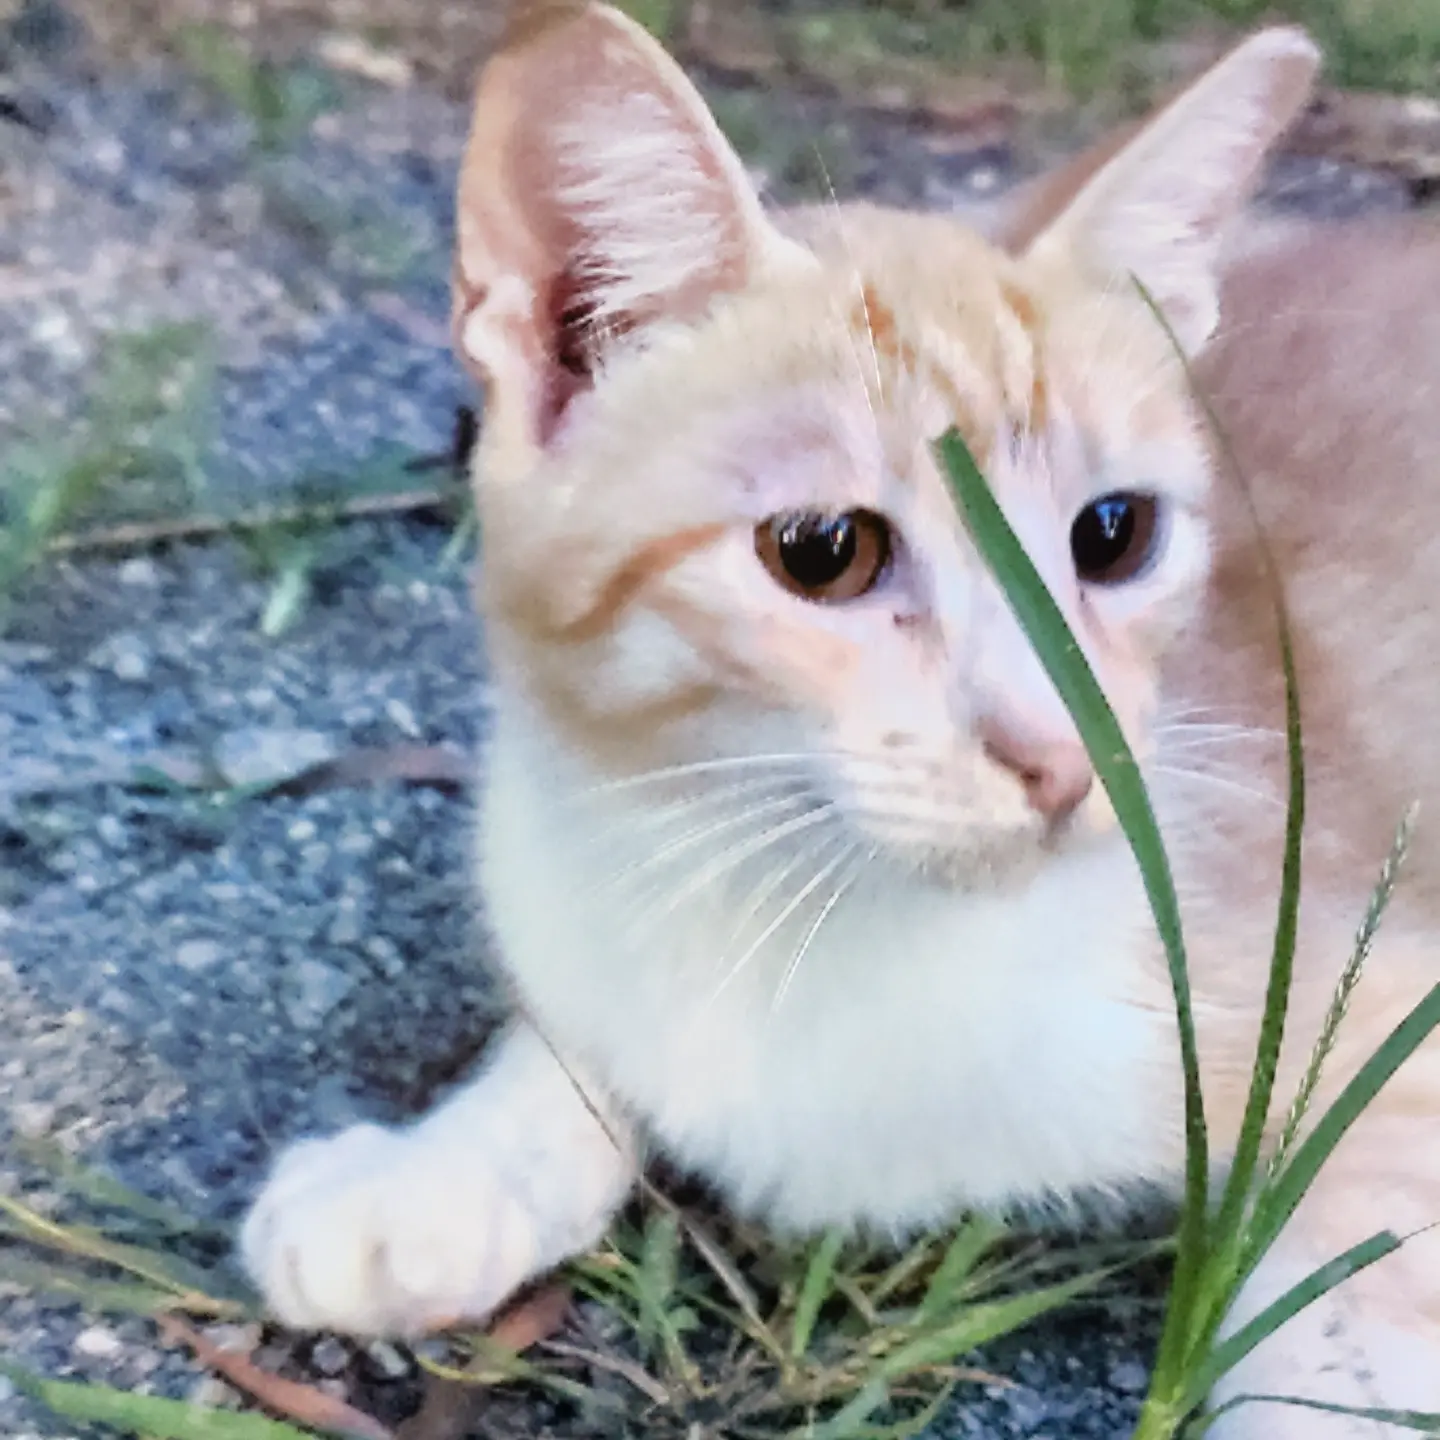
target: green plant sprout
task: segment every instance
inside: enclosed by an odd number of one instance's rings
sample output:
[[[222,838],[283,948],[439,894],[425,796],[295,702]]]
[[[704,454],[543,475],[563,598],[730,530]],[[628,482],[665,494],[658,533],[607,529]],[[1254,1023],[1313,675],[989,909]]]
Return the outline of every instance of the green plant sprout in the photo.
[[[82,420],[57,440],[23,439],[0,456],[0,614],[19,580],[40,561],[52,540],[77,517],[103,500],[119,502],[122,509],[142,503],[152,507],[192,502],[204,490],[204,459],[214,426],[215,356],[209,328],[197,322],[174,322],[109,336],[103,344]]]
[[[960,434],[951,429],[936,448],[963,520],[1077,726],[1134,855],[1165,951],[1175,1003],[1184,1086],[1186,1165],[1173,1283],[1152,1380],[1135,1440],[1162,1440],[1201,1433],[1214,1417],[1202,1411],[1213,1384],[1301,1309],[1404,1243],[1390,1231],[1379,1232],[1299,1282],[1236,1332],[1221,1340],[1222,1325],[1240,1288],[1272,1245],[1339,1140],[1391,1076],[1440,1022],[1440,984],[1417,1004],[1297,1144],[1298,1129],[1391,893],[1408,843],[1412,816],[1403,819],[1282,1134],[1282,1142],[1267,1167],[1260,1163],[1283,1035],[1294,958],[1300,890],[1300,848],[1304,814],[1304,772],[1300,704],[1283,586],[1261,533],[1261,550],[1274,594],[1280,657],[1285,680],[1289,790],[1280,898],[1264,1009],[1247,1104],[1225,1186],[1217,1204],[1211,1202],[1209,1150],[1184,942],[1171,868],[1138,764],[1076,640],[1006,519]],[[1258,522],[1243,473],[1153,297],[1138,288],[1167,334]],[[1246,1397],[1360,1414],[1428,1432],[1440,1431],[1440,1415],[1352,1410],[1282,1397]]]

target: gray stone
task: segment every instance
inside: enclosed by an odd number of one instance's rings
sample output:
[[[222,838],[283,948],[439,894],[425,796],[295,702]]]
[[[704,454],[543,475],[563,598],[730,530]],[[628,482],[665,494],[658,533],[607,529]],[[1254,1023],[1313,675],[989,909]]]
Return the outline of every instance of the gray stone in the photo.
[[[147,556],[134,556],[121,563],[116,576],[120,583],[127,586],[152,589],[158,587],[161,581],[161,573],[154,560]]]
[[[332,737],[318,731],[295,728],[246,727],[229,731],[221,737],[214,751],[215,762],[227,781],[235,787],[278,783],[334,758],[338,753],[338,745]]]
[[[350,994],[357,982],[345,972],[324,962],[312,959],[303,959],[293,969],[294,988],[287,1007],[290,1019],[298,1028],[309,1029],[316,1027]]]
[[[211,938],[194,938],[179,944],[174,954],[175,963],[182,969],[194,973],[206,971],[222,960],[227,948],[220,942]]]
[[[76,1352],[88,1358],[105,1360],[117,1358],[124,1350],[124,1343],[114,1331],[102,1325],[92,1325],[75,1337],[74,1346]]]
[[[136,684],[146,681],[150,676],[153,660],[153,652],[147,641],[133,632],[122,632],[110,636],[91,653],[90,662],[95,668],[107,670],[121,680]]]
[[[315,1343],[310,1352],[310,1362],[314,1369],[323,1376],[331,1377],[339,1375],[348,1367],[350,1360],[349,1350],[341,1341],[331,1336],[326,1336]]]

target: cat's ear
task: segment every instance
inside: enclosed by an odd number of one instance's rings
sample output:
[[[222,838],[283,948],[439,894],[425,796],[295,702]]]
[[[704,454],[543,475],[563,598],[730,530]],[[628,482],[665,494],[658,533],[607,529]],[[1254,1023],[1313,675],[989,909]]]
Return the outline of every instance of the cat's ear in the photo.
[[[795,247],[772,230],[743,168],[685,73],[639,25],[606,5],[522,0],[508,34],[480,77],[459,189],[454,331],[461,356],[487,386],[487,424],[502,424],[522,443],[541,446],[574,396],[588,386],[608,344],[658,321],[696,319],[719,293],[740,289],[764,266],[794,255]]]
[[[1275,26],[1245,40],[1175,98],[1117,149],[1101,148],[1072,171],[1063,210],[1037,233],[1024,252],[1029,256],[1068,258],[1100,283],[1128,285],[1134,275],[1156,299],[1186,350],[1194,353],[1212,335],[1218,319],[1218,264],[1224,227],[1249,197],[1267,151],[1305,105],[1320,63],[1320,52],[1303,30]]]

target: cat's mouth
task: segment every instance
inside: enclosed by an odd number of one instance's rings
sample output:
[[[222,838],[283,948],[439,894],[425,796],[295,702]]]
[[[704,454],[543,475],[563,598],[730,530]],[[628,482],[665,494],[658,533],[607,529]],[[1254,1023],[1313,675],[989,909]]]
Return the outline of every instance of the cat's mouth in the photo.
[[[976,817],[939,826],[920,823],[911,817],[867,811],[862,807],[851,813],[850,821],[868,837],[889,862],[937,886],[962,892],[991,893],[1023,887],[1046,865],[1095,841],[1108,830],[1103,802],[1092,815],[1088,805],[1051,821],[1029,810],[1001,819]]]

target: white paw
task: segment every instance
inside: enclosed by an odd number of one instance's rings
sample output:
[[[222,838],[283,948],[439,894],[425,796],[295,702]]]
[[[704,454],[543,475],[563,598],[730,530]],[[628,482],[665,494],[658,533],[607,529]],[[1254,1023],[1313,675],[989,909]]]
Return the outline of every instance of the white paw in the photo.
[[[330,1138],[302,1141],[284,1153],[243,1225],[239,1242],[243,1262],[276,1317],[292,1327],[374,1335],[413,1336],[459,1319],[482,1319],[539,1268],[536,1228],[521,1191],[505,1186],[480,1157],[429,1141],[421,1134],[361,1125]]]

